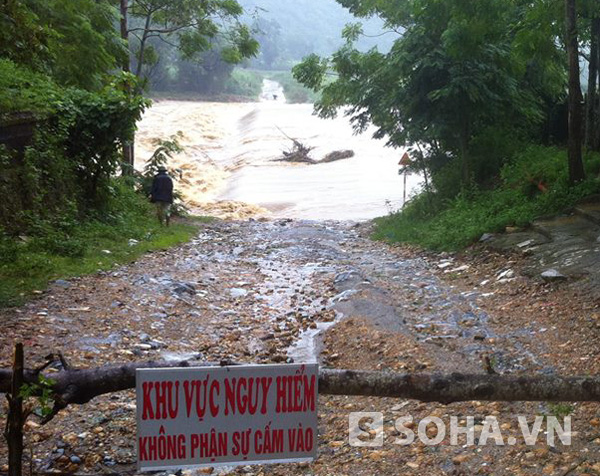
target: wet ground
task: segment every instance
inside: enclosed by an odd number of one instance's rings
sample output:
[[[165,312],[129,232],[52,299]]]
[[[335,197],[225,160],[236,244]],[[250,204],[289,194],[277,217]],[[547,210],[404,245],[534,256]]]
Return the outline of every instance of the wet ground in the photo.
[[[5,332],[0,337],[2,366],[8,365],[13,341],[24,340],[30,368],[39,365],[49,353],[61,351],[73,366],[86,367],[123,361],[190,358],[200,361],[229,360],[254,363],[318,361],[330,367],[389,370],[403,372],[440,371],[561,374],[599,372],[597,337],[600,332],[599,301],[581,299],[568,284],[548,284],[522,275],[527,263],[522,255],[477,252],[466,256],[428,255],[371,241],[367,225],[350,222],[282,220],[215,223],[204,225],[193,242],[171,250],[149,254],[137,262],[111,272],[59,282],[38,299],[3,316]],[[321,396],[319,460],[311,465],[287,465],[214,470],[239,474],[296,474],[525,475],[571,475],[600,474],[598,405],[556,406],[544,404],[506,404],[473,402],[446,406],[399,400]],[[48,425],[40,428],[33,420],[28,425],[28,442],[36,470],[86,474],[134,472],[135,408],[132,391],[94,399],[93,404],[69,408]],[[428,415],[450,418],[497,416],[507,435],[515,436],[515,445],[507,446],[395,445],[394,417],[409,414],[417,420]],[[573,414],[573,446],[552,448],[542,441],[534,447],[526,446],[517,432],[516,415],[528,417],[559,412]],[[386,442],[382,448],[358,448],[348,445],[348,416],[351,411],[382,411],[386,419]]]
[[[556,217],[542,218],[534,221],[528,229],[518,230],[512,230],[508,233],[487,237],[486,241],[493,247],[503,250],[513,250],[530,257],[527,273],[531,275],[537,275],[549,269],[553,269],[566,278],[586,278],[591,285],[587,288],[598,296],[600,280],[600,197],[590,197],[588,202],[580,204],[569,213]]]

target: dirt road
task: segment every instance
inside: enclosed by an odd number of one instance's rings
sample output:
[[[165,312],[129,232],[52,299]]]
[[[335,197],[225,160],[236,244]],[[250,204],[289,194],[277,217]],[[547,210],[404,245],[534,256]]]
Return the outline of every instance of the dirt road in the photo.
[[[61,350],[73,366],[86,367],[121,361],[189,358],[261,363],[319,360],[325,366],[403,371],[483,372],[486,365],[501,373],[599,373],[597,337],[600,332],[598,303],[578,298],[576,287],[548,285],[521,276],[522,257],[481,252],[463,256],[427,255],[370,241],[367,226],[350,222],[252,221],[204,224],[195,241],[175,249],[150,254],[137,262],[110,272],[57,283],[38,299],[1,317],[5,331],[0,338],[2,366],[8,365],[13,341],[24,340],[29,367],[37,366],[49,353]],[[505,404],[476,402],[446,406],[388,399],[320,397],[320,457],[314,464],[215,469],[215,474],[432,475],[571,475],[600,474],[598,405]],[[27,425],[36,470],[88,474],[134,472],[135,405],[131,391],[97,399],[86,406],[69,408],[47,426]],[[416,442],[406,446],[396,444],[395,418],[410,415],[417,424],[426,416],[437,416],[447,423],[453,415],[463,424],[472,415],[480,428],[485,416],[496,416],[505,437],[514,437],[513,445],[450,445],[448,437],[435,447]],[[516,417],[523,414],[530,423],[539,414],[573,417],[572,446],[549,446],[543,436],[535,446],[525,446]],[[357,411],[378,411],[385,415],[385,441],[381,448],[358,448],[348,444],[348,415]],[[434,437],[438,430],[430,428],[427,433]]]

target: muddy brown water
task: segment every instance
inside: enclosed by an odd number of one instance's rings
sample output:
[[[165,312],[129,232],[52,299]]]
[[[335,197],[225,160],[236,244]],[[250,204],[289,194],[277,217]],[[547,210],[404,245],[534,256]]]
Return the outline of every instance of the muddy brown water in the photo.
[[[324,120],[314,116],[312,104],[288,104],[277,83],[265,81],[260,101],[253,103],[226,104],[185,101],[156,101],[143,117],[137,135],[138,166],[142,167],[145,158],[150,157],[155,146],[154,140],[181,133],[180,141],[186,150],[174,158],[171,165],[181,170],[182,178],[178,185],[190,207],[196,212],[231,218],[242,218],[263,216],[314,219],[363,220],[383,215],[402,206],[403,180],[398,174],[398,163],[405,150],[385,148],[385,141],[372,139],[373,129],[357,136],[343,114],[335,120]],[[355,157],[337,162],[312,165],[275,162],[293,144],[287,135],[311,147],[313,159],[319,160],[334,150],[353,149]],[[418,176],[408,176],[407,197],[419,188],[421,180]]]

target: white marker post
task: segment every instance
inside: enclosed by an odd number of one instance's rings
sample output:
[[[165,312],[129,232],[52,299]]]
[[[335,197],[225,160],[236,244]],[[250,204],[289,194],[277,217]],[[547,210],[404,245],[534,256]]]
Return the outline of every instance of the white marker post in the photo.
[[[136,371],[137,413],[137,442],[138,470],[143,471],[205,466],[270,463],[303,462],[315,459],[317,451],[318,364],[302,365],[270,365],[160,369],[140,369]]]

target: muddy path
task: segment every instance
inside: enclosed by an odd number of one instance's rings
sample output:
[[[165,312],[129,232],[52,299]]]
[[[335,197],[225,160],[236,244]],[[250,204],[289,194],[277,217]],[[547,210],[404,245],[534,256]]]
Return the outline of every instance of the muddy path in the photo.
[[[486,355],[496,372],[555,372],[573,368],[565,358],[557,358],[555,345],[576,338],[565,334],[565,329],[531,319],[527,314],[506,322],[500,308],[514,298],[497,296],[515,288],[515,270],[480,267],[492,276],[488,280],[454,257],[422,255],[369,240],[367,226],[351,222],[277,220],[248,222],[215,222],[203,226],[193,241],[175,249],[149,254],[139,261],[110,272],[55,283],[45,294],[22,308],[3,313],[4,333],[0,337],[2,366],[9,364],[12,342],[24,340],[29,366],[38,366],[49,353],[61,351],[73,366],[87,367],[123,361],[190,358],[200,361],[229,360],[254,363],[319,361],[326,366],[403,371],[483,372]],[[538,448],[550,462],[527,471],[502,472],[501,467],[530,468],[518,462],[533,450],[527,447],[469,449],[466,458],[462,447],[425,448],[418,446],[359,451],[347,444],[348,412],[370,409],[392,412],[400,402],[384,399],[322,397],[320,416],[320,460],[311,466],[279,466],[230,470],[245,474],[397,474],[556,474],[542,471],[549,464],[558,471],[598,445],[587,440],[572,450]],[[131,391],[96,399],[91,405],[70,408],[45,427],[30,423],[28,436],[37,470],[88,473],[132,472],[134,463],[135,406]],[[534,415],[549,410],[542,404],[529,405],[471,404],[444,406],[411,402],[402,404],[416,415],[520,414]],[[590,408],[580,410],[586,421],[585,434],[594,432]],[[489,472],[473,472],[481,466]]]

